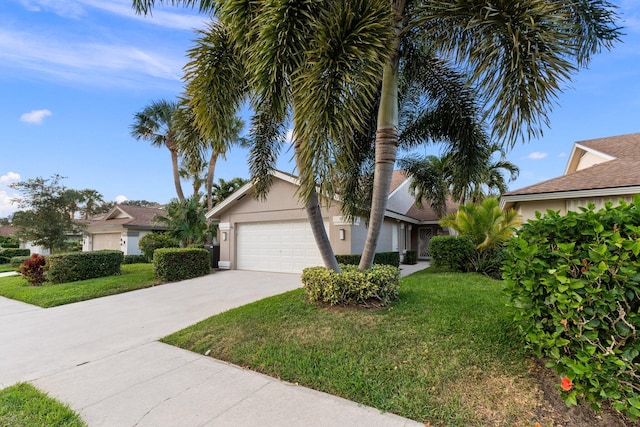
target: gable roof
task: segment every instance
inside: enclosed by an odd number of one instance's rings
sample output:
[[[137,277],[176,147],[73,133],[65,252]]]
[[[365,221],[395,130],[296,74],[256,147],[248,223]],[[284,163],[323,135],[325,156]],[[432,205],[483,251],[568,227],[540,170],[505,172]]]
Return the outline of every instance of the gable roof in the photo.
[[[640,133],[576,142],[569,160],[566,174],[540,183],[505,193],[503,197],[503,203],[527,200],[608,195],[634,194],[640,191]],[[604,162],[579,170],[575,170],[580,157],[587,152],[591,152],[602,158]]]
[[[165,225],[152,219],[157,215],[166,215],[166,211],[162,206],[144,207],[127,205],[123,204],[114,206],[108,213],[98,219],[90,219],[84,223],[91,227],[121,226],[127,228],[166,229]]]
[[[440,219],[436,213],[430,207],[428,203],[424,203],[423,209],[418,208],[415,203],[415,199],[412,196],[409,203],[402,203],[393,210],[387,209],[385,216],[417,224],[425,222],[428,223],[437,223]],[[214,218],[229,208],[234,202],[238,201],[247,196],[253,190],[253,183],[249,181],[220,203],[212,208],[205,216],[208,219]],[[408,177],[404,171],[397,170],[393,172],[389,198],[390,199],[404,188],[408,191]],[[283,180],[296,186],[300,185],[297,177],[278,170],[273,171],[274,178]],[[458,206],[455,202],[447,201],[447,212],[455,212]],[[339,201],[339,197],[335,196],[334,200]]]

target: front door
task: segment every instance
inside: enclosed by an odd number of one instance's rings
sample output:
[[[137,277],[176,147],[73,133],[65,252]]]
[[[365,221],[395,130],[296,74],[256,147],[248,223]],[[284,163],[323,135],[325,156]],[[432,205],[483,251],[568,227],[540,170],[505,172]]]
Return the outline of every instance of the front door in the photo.
[[[433,227],[420,227],[418,231],[418,259],[425,259],[430,257],[429,248],[429,243],[433,235]]]

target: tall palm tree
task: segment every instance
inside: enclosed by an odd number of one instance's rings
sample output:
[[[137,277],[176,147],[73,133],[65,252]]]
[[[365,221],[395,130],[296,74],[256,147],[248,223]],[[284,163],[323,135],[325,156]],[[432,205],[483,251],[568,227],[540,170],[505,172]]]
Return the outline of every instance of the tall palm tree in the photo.
[[[214,206],[218,204],[224,200],[232,194],[238,189],[247,183],[248,181],[244,179],[239,177],[235,177],[228,181],[221,178],[219,178],[217,183],[213,184],[212,189],[212,200]]]
[[[587,64],[591,56],[604,47],[609,48],[618,37],[613,4],[604,0],[528,0],[522,1],[448,0],[324,1],[321,8],[314,2],[282,2],[275,0],[252,2],[188,0],[159,0],[163,3],[199,6],[201,11],[214,12],[233,31],[235,40],[244,40],[242,56],[256,66],[249,75],[250,86],[258,95],[258,107],[268,104],[278,113],[276,123],[284,118],[283,105],[292,105],[299,170],[306,199],[311,200],[318,182],[330,194],[333,188],[334,165],[349,159],[336,157],[334,148],[349,144],[350,127],[364,127],[369,101],[354,94],[353,90],[365,88],[358,95],[373,97],[381,77],[375,144],[375,167],[368,233],[360,265],[361,269],[371,268],[382,224],[397,154],[399,118],[399,69],[402,59],[420,59],[413,46],[429,46],[433,58],[469,71],[469,83],[486,103],[486,115],[491,121],[491,138],[509,146],[522,138],[540,135],[554,99],[574,72]],[[375,9],[375,18],[354,32],[354,18]],[[156,0],[132,0],[138,12],[148,13]],[[350,79],[343,79],[340,66],[348,70]],[[387,59],[378,67],[380,53]]]
[[[134,115],[134,121],[131,127],[131,135],[138,140],[142,139],[150,141],[153,146],[161,147],[165,147],[170,151],[173,173],[174,184],[178,198],[181,201],[185,199],[182,189],[180,180],[178,154],[179,149],[176,134],[175,120],[174,119],[177,108],[177,103],[165,100],[153,101],[142,110]]]

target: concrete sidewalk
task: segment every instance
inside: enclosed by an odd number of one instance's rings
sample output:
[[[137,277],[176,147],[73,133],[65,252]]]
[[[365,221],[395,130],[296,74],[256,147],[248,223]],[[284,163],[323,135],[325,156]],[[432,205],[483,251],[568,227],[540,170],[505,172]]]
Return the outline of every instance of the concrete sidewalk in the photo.
[[[333,426],[337,425],[388,426],[421,425],[412,421],[323,393],[287,383],[219,361],[157,342],[163,336],[230,308],[299,287],[299,275],[237,271],[225,271],[195,279],[49,309],[42,309],[0,297],[0,389],[20,381],[28,381],[69,405],[91,426],[245,426],[258,424],[266,426]]]

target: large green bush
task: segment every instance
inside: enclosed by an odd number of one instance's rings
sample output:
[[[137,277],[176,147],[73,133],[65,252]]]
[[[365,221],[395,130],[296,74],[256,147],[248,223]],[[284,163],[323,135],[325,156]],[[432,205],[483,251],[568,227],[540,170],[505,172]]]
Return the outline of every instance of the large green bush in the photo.
[[[64,283],[100,277],[104,277],[120,273],[120,269],[123,259],[123,252],[114,250],[103,250],[101,251],[61,254],[55,254],[48,257],[47,268],[48,279],[53,283]]]
[[[441,267],[447,267],[454,271],[468,271],[470,267],[471,257],[475,252],[473,240],[468,236],[435,236],[430,240],[429,247],[429,251],[433,261],[434,266]]]
[[[15,256],[10,259],[10,266],[19,270],[23,262],[30,258],[30,256]]]
[[[382,252],[374,254],[374,259],[373,264],[388,265],[399,267],[400,263],[400,257],[399,252]],[[352,255],[336,255],[337,263],[348,265],[359,265],[361,257],[361,254],[354,254]]]
[[[551,211],[524,225],[507,245],[504,278],[513,305],[517,311],[516,319],[531,349],[539,356],[545,357],[564,379],[563,396],[567,404],[575,404],[579,398],[599,406],[601,401],[609,400],[614,408],[634,417],[640,416],[640,208],[640,198],[636,198],[633,204],[622,203],[618,208],[609,204],[597,212],[592,205],[579,213],[571,212],[564,216]]]
[[[363,271],[358,270],[357,266],[341,264],[341,273],[321,267],[314,267],[303,269],[302,280],[309,302],[319,302],[334,305],[383,306],[398,298],[399,284],[399,268],[394,266],[374,264],[372,269]]]
[[[147,256],[141,255],[125,255],[123,259],[123,264],[149,263],[147,262],[149,262],[146,257]]]
[[[210,273],[210,255],[208,250],[199,248],[160,248],[155,251],[153,260],[154,272],[159,279],[167,281],[177,281],[205,275]]]
[[[179,245],[178,241],[167,233],[148,233],[140,238],[138,245],[148,262],[153,262],[154,254],[154,250],[161,248],[177,248]]]
[[[19,242],[16,238],[10,237],[0,236],[0,247],[3,248],[19,248]]]
[[[5,249],[0,250],[0,256],[7,258],[11,258],[21,256],[25,256],[30,257],[31,253],[30,249],[9,248],[5,248]]]

